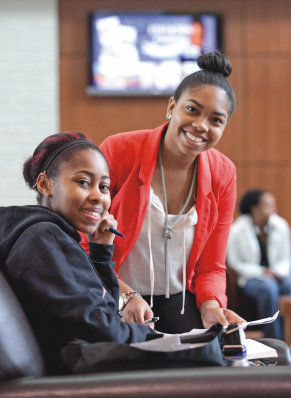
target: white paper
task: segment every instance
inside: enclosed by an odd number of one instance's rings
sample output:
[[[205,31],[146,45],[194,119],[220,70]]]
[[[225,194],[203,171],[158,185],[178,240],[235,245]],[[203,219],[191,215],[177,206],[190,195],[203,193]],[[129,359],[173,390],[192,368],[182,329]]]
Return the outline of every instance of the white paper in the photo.
[[[205,345],[206,343],[200,343],[194,344],[186,343],[181,343],[180,336],[181,335],[175,334],[171,335],[167,335],[162,338],[159,338],[144,342],[131,344],[131,346],[140,349],[148,351],[170,352],[184,350]]]
[[[209,329],[193,329],[188,332],[179,334],[166,334],[161,338],[139,343],[134,343],[130,345],[133,347],[149,351],[171,352],[176,351],[199,347],[206,345],[208,343],[181,343],[180,337],[201,334],[207,331]],[[264,324],[273,322],[278,317],[279,311],[277,311],[273,316],[249,322],[239,323],[237,329],[232,329],[232,331],[239,330],[241,342],[246,348],[248,360],[271,357],[278,357],[277,351],[274,349],[260,342],[258,342],[252,339],[246,339],[244,329],[249,326]]]
[[[247,353],[247,360],[266,358],[271,358],[278,357],[277,351],[275,349],[268,346],[260,342],[256,341],[252,339],[247,339],[241,342],[243,343],[241,344],[245,345]]]
[[[240,325],[244,328],[250,326],[265,324],[274,322],[278,316],[279,312],[278,310],[273,316],[257,320],[248,322],[241,323],[237,324]]]

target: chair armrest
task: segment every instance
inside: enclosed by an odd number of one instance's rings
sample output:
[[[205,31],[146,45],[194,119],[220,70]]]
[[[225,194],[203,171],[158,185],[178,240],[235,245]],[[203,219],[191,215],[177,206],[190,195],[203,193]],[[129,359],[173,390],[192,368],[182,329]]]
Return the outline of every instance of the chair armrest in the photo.
[[[291,355],[289,346],[283,341],[278,339],[270,338],[256,338],[258,339],[253,339],[255,340],[269,346],[277,350],[278,355],[277,362],[278,365],[291,365]],[[275,358],[271,358],[269,359],[273,359]]]

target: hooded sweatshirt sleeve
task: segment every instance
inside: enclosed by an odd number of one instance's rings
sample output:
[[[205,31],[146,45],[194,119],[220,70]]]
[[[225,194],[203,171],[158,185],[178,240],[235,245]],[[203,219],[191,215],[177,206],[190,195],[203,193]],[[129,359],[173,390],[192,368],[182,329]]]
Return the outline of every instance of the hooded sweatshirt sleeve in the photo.
[[[155,333],[151,328],[133,323],[122,322],[118,314],[116,303],[118,292],[114,291],[115,277],[112,271],[113,264],[111,258],[114,246],[94,245],[92,262],[80,245],[60,228],[55,224],[46,222],[34,224],[22,233],[10,251],[6,264],[9,275],[15,285],[16,292],[20,297],[37,333],[44,339],[54,340],[60,347],[75,337],[91,342],[106,341],[113,341],[123,343],[130,343],[146,340],[147,335]],[[107,275],[104,283],[97,272],[99,266],[102,273]],[[112,286],[108,285],[112,276]]]

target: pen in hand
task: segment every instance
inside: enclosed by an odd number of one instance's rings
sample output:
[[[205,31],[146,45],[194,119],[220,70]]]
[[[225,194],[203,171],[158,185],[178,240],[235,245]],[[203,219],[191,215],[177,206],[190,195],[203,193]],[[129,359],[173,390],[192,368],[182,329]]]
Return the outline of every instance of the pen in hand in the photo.
[[[154,318],[150,318],[144,321],[146,324],[149,323],[154,323],[158,321],[159,319],[159,317],[152,317]]]
[[[114,227],[110,226],[109,226],[108,230],[112,233],[121,237],[125,237],[125,235],[124,235],[116,229]]]

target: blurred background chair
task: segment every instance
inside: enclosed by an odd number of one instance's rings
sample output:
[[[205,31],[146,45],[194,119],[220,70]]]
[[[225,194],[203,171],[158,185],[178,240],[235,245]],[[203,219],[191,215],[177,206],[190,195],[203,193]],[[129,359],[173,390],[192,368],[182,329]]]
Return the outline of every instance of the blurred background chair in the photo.
[[[237,281],[238,277],[238,273],[234,269],[229,266],[228,265],[226,271],[227,285],[226,292],[228,300],[228,304],[227,307],[242,316],[245,320],[250,321],[258,319],[258,315],[256,307],[256,303],[255,299],[251,298],[244,293],[243,289],[239,287]],[[259,338],[264,337],[260,326],[254,326],[247,330],[246,331],[246,336],[250,338]]]

